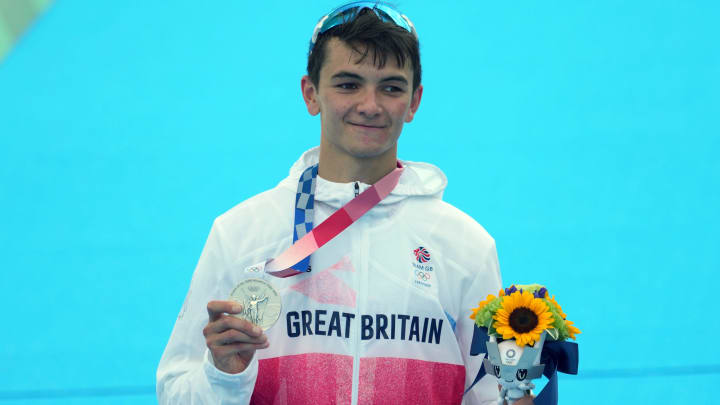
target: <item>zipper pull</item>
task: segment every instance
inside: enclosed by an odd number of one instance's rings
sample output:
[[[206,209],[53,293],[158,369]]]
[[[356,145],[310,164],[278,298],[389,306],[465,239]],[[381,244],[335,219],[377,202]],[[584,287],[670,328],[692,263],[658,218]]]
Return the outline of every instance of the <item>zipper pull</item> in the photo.
[[[359,183],[357,182],[354,183],[355,197],[357,197],[358,196],[360,191],[359,190]]]

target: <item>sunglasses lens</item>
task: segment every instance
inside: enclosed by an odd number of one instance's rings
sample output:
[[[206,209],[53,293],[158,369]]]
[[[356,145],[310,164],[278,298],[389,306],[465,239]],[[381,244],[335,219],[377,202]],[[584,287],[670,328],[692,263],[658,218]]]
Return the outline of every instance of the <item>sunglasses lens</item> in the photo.
[[[371,9],[383,22],[391,22],[416,35],[412,25],[407,18],[391,7],[386,5],[373,2],[354,2],[336,9],[331,12],[322,19],[315,28],[311,41],[311,47],[317,41],[317,36],[334,27],[354,20],[363,9]]]

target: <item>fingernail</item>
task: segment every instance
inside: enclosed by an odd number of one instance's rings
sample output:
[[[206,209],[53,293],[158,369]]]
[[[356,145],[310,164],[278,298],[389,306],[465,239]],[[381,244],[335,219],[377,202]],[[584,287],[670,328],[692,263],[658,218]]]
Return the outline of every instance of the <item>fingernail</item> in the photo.
[[[234,313],[238,313],[242,311],[242,306],[239,304],[234,304],[231,308],[232,312]]]
[[[260,334],[262,333],[262,329],[258,326],[254,326],[253,329],[253,330],[256,334]]]

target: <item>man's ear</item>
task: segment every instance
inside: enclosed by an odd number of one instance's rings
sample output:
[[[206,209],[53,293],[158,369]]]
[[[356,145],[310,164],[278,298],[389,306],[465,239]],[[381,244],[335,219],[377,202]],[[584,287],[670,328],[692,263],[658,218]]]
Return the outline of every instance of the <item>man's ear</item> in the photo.
[[[309,113],[314,116],[320,112],[319,104],[317,98],[317,89],[308,76],[306,75],[301,78],[301,87],[303,98],[306,104],[307,109]]]
[[[421,83],[414,92],[412,96],[409,110],[405,118],[405,122],[411,122],[413,119],[415,114],[419,107],[423,91],[423,87]]]

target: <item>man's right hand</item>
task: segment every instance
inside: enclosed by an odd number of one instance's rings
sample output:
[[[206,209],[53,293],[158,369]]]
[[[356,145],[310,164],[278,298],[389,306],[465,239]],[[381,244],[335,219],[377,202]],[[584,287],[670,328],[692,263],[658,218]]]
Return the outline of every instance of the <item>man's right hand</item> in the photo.
[[[245,370],[250,363],[256,350],[270,347],[267,337],[259,326],[254,325],[246,320],[237,318],[228,314],[236,314],[242,312],[242,305],[234,301],[210,301],[207,306],[209,319],[207,326],[202,330],[206,340],[206,344],[210,351],[216,368],[230,374],[236,374]]]

